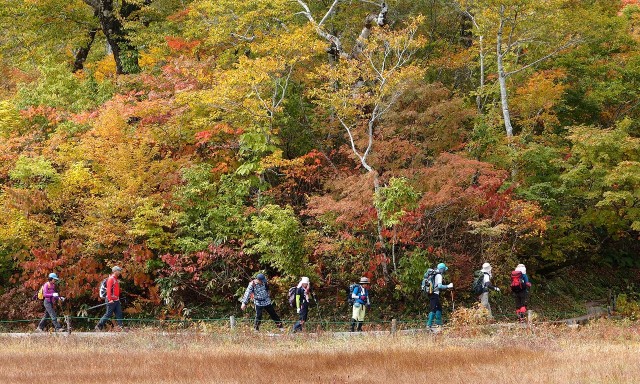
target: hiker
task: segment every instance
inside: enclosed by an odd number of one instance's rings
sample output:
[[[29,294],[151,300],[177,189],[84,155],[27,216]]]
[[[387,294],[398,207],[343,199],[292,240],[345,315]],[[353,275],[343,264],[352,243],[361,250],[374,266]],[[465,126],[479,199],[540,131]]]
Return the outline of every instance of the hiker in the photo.
[[[438,263],[435,274],[434,273],[432,284],[433,284],[432,293],[429,294],[430,311],[428,316],[427,327],[432,328],[434,319],[437,327],[442,326],[442,309],[440,296],[440,292],[449,289],[453,289],[453,282],[447,285],[443,284],[443,275],[448,269],[445,263]]]
[[[106,284],[106,295],[105,299],[106,303],[106,313],[99,321],[95,328],[96,331],[102,331],[107,321],[115,314],[116,320],[118,327],[115,329],[122,332],[123,328],[123,314],[120,299],[119,277],[123,269],[117,265],[112,268],[112,273],[108,278]]]
[[[370,280],[366,277],[361,277],[359,283],[354,286],[351,295],[353,302],[352,318],[350,331],[354,332],[356,329],[357,324],[357,331],[361,333],[363,323],[365,318],[366,310],[370,307],[369,290]]]
[[[254,325],[254,330],[258,332],[262,319],[263,311],[266,311],[279,329],[280,331],[284,331],[282,322],[275,310],[269,295],[269,290],[267,280],[265,274],[260,273],[249,283],[242,300],[241,309],[244,311],[250,299],[253,298],[256,309],[256,315]]]
[[[512,273],[511,278],[511,288],[514,295],[517,319],[522,322],[525,321],[527,310],[528,295],[531,284],[528,278],[526,268],[524,264],[519,264]]]
[[[308,277],[302,277],[300,282],[297,287],[296,292],[296,298],[295,296],[297,312],[299,316],[299,320],[294,324],[293,331],[294,333],[303,330],[303,324],[307,321],[308,315],[310,292],[311,287],[310,285],[310,281]]]
[[[497,292],[501,292],[499,288],[492,285],[491,281],[492,273],[491,275],[492,268],[490,263],[484,263],[481,270],[482,274],[482,284],[481,286],[482,292],[479,297],[480,302],[483,307],[488,311],[489,319],[493,319],[491,307],[489,301],[489,290],[493,290]]]
[[[55,284],[59,279],[56,273],[50,273],[48,276],[48,280],[44,283],[41,289],[42,291],[41,297],[42,297],[45,312],[36,329],[37,332],[43,332],[47,318],[50,318],[56,332],[63,331],[63,328],[57,320],[57,315],[55,309],[55,305],[59,300],[64,302],[65,298],[60,296],[56,289]],[[40,298],[40,294],[38,294],[38,298]]]

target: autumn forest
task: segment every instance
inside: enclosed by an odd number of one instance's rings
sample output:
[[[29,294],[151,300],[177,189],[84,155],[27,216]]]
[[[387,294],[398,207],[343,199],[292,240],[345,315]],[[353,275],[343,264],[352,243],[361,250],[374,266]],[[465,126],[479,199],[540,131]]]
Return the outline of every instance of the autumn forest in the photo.
[[[469,288],[474,270],[491,261],[498,286],[518,263],[527,264],[540,308],[572,309],[578,300],[603,298],[609,289],[633,293],[640,275],[640,2],[613,0],[0,0],[0,319],[25,319],[42,310],[31,298],[49,272],[59,273],[69,309],[97,303],[98,285],[114,264],[122,265],[128,316],[179,317],[224,316],[239,310],[238,299],[250,277],[260,270],[268,275],[279,302],[300,276],[309,276],[327,314],[344,312],[344,288],[362,276],[371,277],[375,318],[414,313],[425,305],[418,292],[424,271],[442,260],[448,264],[461,301],[474,302]]]

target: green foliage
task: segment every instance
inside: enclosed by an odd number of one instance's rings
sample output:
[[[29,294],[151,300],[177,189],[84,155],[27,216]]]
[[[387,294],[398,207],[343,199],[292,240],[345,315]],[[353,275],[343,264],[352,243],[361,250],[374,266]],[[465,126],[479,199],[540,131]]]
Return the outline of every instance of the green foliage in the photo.
[[[49,160],[41,156],[32,158],[24,156],[20,156],[16,163],[14,168],[9,173],[11,180],[15,182],[18,187],[26,188],[43,189],[48,185],[58,180],[59,175]]]
[[[226,175],[215,181],[213,177],[211,165],[203,163],[191,167],[183,171],[184,184],[176,191],[177,203],[182,210],[178,217],[178,222],[179,231],[177,236],[176,243],[180,250],[187,253],[207,249],[210,244],[220,244],[231,239],[238,239],[248,232],[248,219],[244,216],[245,206],[245,200],[249,195],[249,182],[238,179],[232,176]]]
[[[111,82],[106,80],[99,83],[91,76],[83,79],[71,73],[67,66],[54,63],[41,67],[39,81],[34,84],[24,84],[20,86],[17,98],[17,105],[22,109],[31,106],[44,106],[67,109],[72,112],[79,112],[94,108],[104,103],[113,95],[115,88]]]
[[[406,178],[391,178],[387,186],[379,188],[376,192],[374,199],[374,204],[377,208],[380,215],[380,219],[387,228],[401,223],[403,217],[407,212],[416,208],[419,199],[419,195]]]
[[[293,276],[300,276],[309,270],[304,243],[304,232],[299,221],[291,207],[282,208],[276,205],[270,204],[261,208],[258,214],[251,219],[251,228],[256,238],[247,241],[247,252],[261,255],[261,261],[265,262],[286,275]]]

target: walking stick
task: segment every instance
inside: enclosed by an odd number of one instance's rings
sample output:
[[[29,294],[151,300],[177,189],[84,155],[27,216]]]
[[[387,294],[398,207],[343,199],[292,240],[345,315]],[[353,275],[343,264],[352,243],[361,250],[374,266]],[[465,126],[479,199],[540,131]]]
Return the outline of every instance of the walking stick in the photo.
[[[455,312],[455,304],[454,295],[454,291],[453,289],[449,292],[451,293],[452,307],[452,312]]]

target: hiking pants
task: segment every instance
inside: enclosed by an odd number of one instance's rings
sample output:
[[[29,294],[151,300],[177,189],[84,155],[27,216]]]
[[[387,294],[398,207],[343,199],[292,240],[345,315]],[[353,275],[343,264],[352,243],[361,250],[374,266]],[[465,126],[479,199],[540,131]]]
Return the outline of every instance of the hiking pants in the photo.
[[[254,326],[254,330],[259,330],[260,325],[262,321],[263,310],[267,312],[278,328],[282,328],[282,323],[272,304],[265,306],[256,306],[256,316]]]
[[[51,302],[45,299],[44,304],[45,312],[38,326],[39,329],[44,330],[47,318],[51,318],[53,325],[56,330],[63,328],[57,321],[57,315],[54,307],[54,303]]]
[[[519,292],[514,292],[514,297],[515,301],[516,309],[519,310],[523,307],[527,308],[526,307],[527,303],[527,290],[523,290]]]
[[[440,313],[442,310],[441,302],[440,297],[440,296],[441,295],[433,293],[435,294],[430,295],[429,299],[430,305],[430,312],[434,313],[439,311]]]
[[[479,297],[480,302],[483,307],[488,311],[489,317],[490,318],[492,318],[492,312],[489,300],[489,292],[483,292]]]
[[[121,304],[119,300],[107,304],[106,308],[106,312],[104,316],[100,320],[97,326],[100,329],[102,329],[106,323],[111,317],[115,313],[117,324],[121,327],[123,327],[123,314]]]
[[[308,317],[308,312],[309,304],[307,303],[303,303],[300,308],[299,319],[295,324],[294,327],[294,332],[297,331],[302,331],[302,329],[303,323],[307,321]]]
[[[363,322],[365,318],[366,312],[366,305],[357,303],[353,305],[352,318],[354,320],[355,320],[359,322]]]

